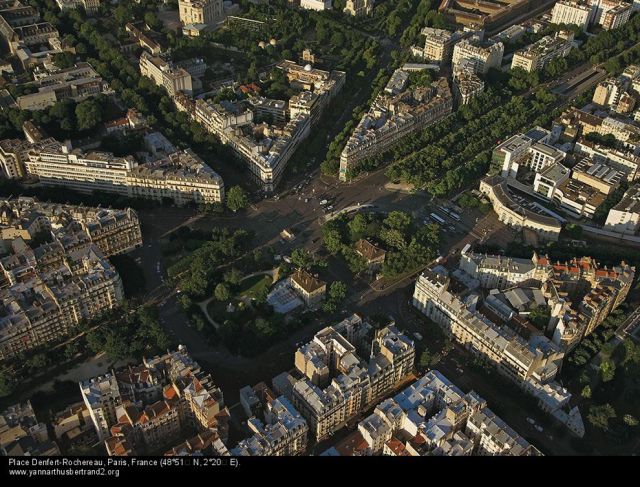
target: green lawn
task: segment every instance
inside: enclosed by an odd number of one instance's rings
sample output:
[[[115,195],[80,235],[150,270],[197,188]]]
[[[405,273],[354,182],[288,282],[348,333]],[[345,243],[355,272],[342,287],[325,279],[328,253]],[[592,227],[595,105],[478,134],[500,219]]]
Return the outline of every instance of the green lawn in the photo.
[[[272,284],[272,278],[268,275],[257,275],[249,278],[244,279],[240,284],[240,288],[236,295],[238,297],[247,296],[251,298],[255,298],[266,289]]]

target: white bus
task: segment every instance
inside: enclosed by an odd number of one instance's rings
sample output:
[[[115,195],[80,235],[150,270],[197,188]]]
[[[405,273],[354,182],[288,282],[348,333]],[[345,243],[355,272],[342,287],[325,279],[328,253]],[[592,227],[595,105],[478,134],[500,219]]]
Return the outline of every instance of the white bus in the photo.
[[[453,219],[458,222],[461,220],[461,217],[457,214],[452,211],[450,211],[449,214],[449,216]]]
[[[431,213],[430,216],[433,220],[441,225],[444,225],[445,223],[444,219],[434,213]]]

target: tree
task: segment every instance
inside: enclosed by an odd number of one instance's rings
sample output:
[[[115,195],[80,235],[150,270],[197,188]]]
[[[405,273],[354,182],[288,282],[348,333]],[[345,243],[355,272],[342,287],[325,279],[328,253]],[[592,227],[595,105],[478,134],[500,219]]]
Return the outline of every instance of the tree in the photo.
[[[80,103],[76,106],[75,113],[78,130],[89,130],[95,128],[102,120],[102,109],[98,103],[93,100],[87,100]]]
[[[221,301],[226,301],[230,299],[231,295],[231,294],[227,285],[223,283],[219,283],[216,287],[214,291],[214,295],[216,300]]]
[[[581,239],[583,231],[582,226],[575,224],[570,223],[566,225],[565,230],[568,236],[575,240]]]
[[[308,270],[313,266],[314,260],[309,251],[303,248],[294,249],[291,255],[291,262],[297,267],[301,269]]]
[[[234,186],[229,189],[227,196],[227,207],[234,212],[243,209],[247,207],[249,203],[248,198],[244,190],[239,186]]]
[[[624,423],[632,427],[636,426],[639,424],[638,419],[634,416],[630,414],[624,414],[623,419]]]
[[[224,273],[224,281],[229,284],[234,286],[239,284],[243,277],[243,273],[239,270],[234,267],[232,269]]]
[[[587,385],[582,389],[581,394],[583,398],[587,399],[591,398],[592,394],[591,387],[588,385]]]
[[[608,430],[610,420],[616,418],[616,414],[614,408],[609,404],[603,404],[605,405],[596,406],[594,405],[590,407],[588,416],[587,417],[588,421],[594,426],[600,429]]]
[[[420,356],[419,363],[421,367],[425,368],[429,367],[431,363],[432,357],[428,349],[425,349]]]
[[[603,382],[608,382],[612,380],[615,376],[615,371],[616,367],[614,362],[610,359],[606,359],[601,362],[599,370],[601,377]]]
[[[4,397],[9,395],[13,393],[15,386],[14,380],[12,376],[5,369],[0,372],[0,397]]]
[[[347,288],[345,284],[340,281],[334,281],[330,286],[328,293],[329,300],[334,301],[332,302],[338,303],[344,300],[347,294]]]
[[[53,61],[56,67],[63,69],[70,68],[74,66],[75,62],[75,56],[69,52],[63,50],[63,52],[55,54],[53,58]]]
[[[77,341],[73,341],[66,346],[64,350],[64,355],[65,359],[70,360],[75,357],[79,350],[78,343]]]

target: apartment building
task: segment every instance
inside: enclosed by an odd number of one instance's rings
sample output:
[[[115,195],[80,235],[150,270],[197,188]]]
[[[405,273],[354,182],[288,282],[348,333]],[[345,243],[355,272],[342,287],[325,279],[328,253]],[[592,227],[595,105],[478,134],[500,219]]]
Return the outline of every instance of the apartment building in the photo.
[[[474,73],[479,74],[486,74],[492,68],[500,69],[504,52],[504,44],[501,42],[490,44],[483,44],[474,39],[464,39],[456,44],[453,49],[452,64],[454,68],[464,62],[472,65]]]
[[[437,370],[431,370],[395,396],[379,404],[372,414],[359,423],[358,431],[366,445],[365,454],[370,455],[407,456],[469,456],[473,455],[536,456],[542,454],[487,407],[486,401],[473,391],[465,394]]]
[[[371,156],[381,154],[402,138],[416,131],[438,122],[451,113],[453,108],[453,96],[446,78],[441,78],[428,87],[419,87],[415,89],[407,89],[408,76],[392,76],[384,92],[377,96],[371,107],[358,124],[342,152],[340,158],[340,171],[339,176],[342,181],[348,180],[361,162]],[[393,73],[407,73],[402,68]],[[386,92],[387,88],[391,93]]]
[[[372,14],[375,3],[375,0],[347,0],[345,5],[344,12],[352,16],[360,17],[361,16],[367,16]]]
[[[458,31],[452,32],[447,30],[428,27],[422,28],[421,35],[425,37],[425,42],[420,54],[425,61],[440,63],[445,65],[450,63],[452,59],[454,46],[457,42],[463,38],[464,34]]]
[[[26,164],[25,163],[28,159],[28,154],[30,150],[34,148],[39,149],[47,148],[51,146],[55,147],[58,143],[52,138],[47,138],[34,143],[19,139],[8,139],[0,140],[0,168],[3,176],[9,179],[16,179],[23,178],[27,176]]]
[[[622,234],[636,234],[640,228],[640,186],[635,186],[626,191],[624,196],[620,202],[610,209],[604,227],[607,230]]]
[[[576,25],[586,31],[591,21],[592,23],[594,12],[592,7],[587,0],[560,0],[555,5],[552,12],[551,22],[555,24],[563,24]]]
[[[194,90],[192,76],[183,68],[175,67],[170,63],[157,56],[154,56],[145,51],[140,56],[139,64],[141,75],[145,76],[153,80],[155,84],[165,88],[170,97],[174,96],[178,93],[184,93],[188,95],[192,95]]]
[[[562,57],[566,57],[571,51],[574,35],[572,31],[561,31],[552,36],[547,36],[521,50],[515,52],[513,56],[511,69],[520,68],[528,72],[531,72],[543,69],[548,63],[555,59]]]
[[[43,233],[52,235],[54,241],[66,243],[74,235],[83,235],[76,240],[83,245],[94,243],[106,257],[130,251],[142,245],[142,239],[138,214],[132,209],[107,209],[39,202],[34,198],[20,197],[16,199],[0,201],[0,239],[6,248],[15,240],[20,238],[27,243]]]
[[[535,137],[530,136],[526,134],[518,134],[511,137],[496,147],[493,152],[492,157],[493,162],[502,167],[502,177],[516,178],[521,166],[526,167],[537,173],[542,171],[548,167],[561,163],[566,158],[566,153],[546,143],[548,135],[539,140]],[[540,132],[548,134],[545,130]],[[531,134],[536,131],[530,131]]]
[[[248,438],[241,440],[235,448],[230,451],[231,455],[238,456],[292,456],[301,455],[306,452],[309,429],[305,420],[286,397],[280,396],[267,405],[265,413],[265,422],[253,417],[248,420],[247,425],[254,434]]]
[[[533,211],[525,207],[515,200],[508,188],[506,180],[499,176],[488,176],[480,181],[480,191],[488,197],[500,221],[511,227],[518,229],[527,229],[533,231],[542,241],[558,241],[562,226],[557,219]]]
[[[615,118],[611,116],[607,116],[599,112],[593,113],[586,112],[578,109],[573,109],[564,113],[554,121],[555,130],[562,131],[568,138],[575,138],[579,136],[585,136],[591,133],[596,133],[604,136],[609,135],[613,135],[620,143],[628,148],[635,150],[638,146],[638,141],[640,138],[640,128],[631,122],[633,121],[623,118]]]
[[[292,394],[293,405],[307,421],[311,433],[319,441],[341,428],[351,418],[363,410],[375,400],[391,392],[411,373],[415,358],[414,343],[392,325],[378,331],[373,339],[368,363],[357,356],[355,345],[346,337],[350,336],[355,342],[363,321],[358,319],[348,319],[333,327],[328,327],[318,332],[312,341],[297,350],[295,358],[296,369],[305,377],[294,384]]]
[[[610,79],[599,83],[597,86],[592,99],[592,102],[604,107],[611,107],[617,105],[624,90],[624,87],[621,79]]]
[[[21,110],[40,110],[45,109],[64,99],[71,99],[78,102],[103,93],[111,93],[108,83],[102,79],[89,63],[79,63],[73,67],[56,71],[29,84],[37,89],[35,93],[19,96],[15,99]]]
[[[165,200],[170,200],[178,206],[194,203],[219,203],[224,201],[225,192],[222,178],[191,150],[187,150],[170,153],[166,158],[132,168],[127,174],[125,182],[128,192],[128,196],[160,201]]]
[[[48,141],[33,145],[28,148],[20,146],[17,151],[5,153],[1,148],[8,144],[0,143],[0,161],[7,161],[5,165],[15,172],[21,167],[17,162],[24,163],[24,175],[37,177],[42,185],[68,188],[83,193],[91,193],[95,191],[102,191],[135,198],[153,199],[159,201],[170,200],[177,205],[223,202],[225,196],[223,179],[191,150],[171,152],[158,160],[141,165],[131,156],[117,157],[110,153],[93,151],[86,153],[78,149],[72,150],[68,145]]]
[[[95,377],[79,383],[83,401],[88,410],[92,422],[98,436],[99,441],[103,441],[110,436],[110,427],[117,422],[116,408],[121,405],[121,395],[115,375],[110,373],[103,376]]]
[[[477,76],[473,71],[468,69],[454,73],[453,84],[456,98],[460,105],[466,105],[471,102],[471,100],[483,92],[485,87],[484,81]]]
[[[602,26],[603,29],[608,30],[619,28],[627,22],[633,12],[633,7],[631,3],[618,0],[590,0],[589,3],[593,9],[593,23]]]
[[[527,281],[542,281],[547,279],[549,271],[545,266],[539,266],[537,254],[531,259],[526,259],[491,255],[468,252],[463,252],[460,259],[459,269],[478,280],[481,287],[486,288],[504,290]]]
[[[122,157],[115,157],[112,153],[98,152],[85,153],[77,149],[73,150],[67,144],[58,144],[41,149],[31,149],[28,153],[28,158],[25,162],[26,171],[29,175],[36,176],[44,186],[55,186],[68,188],[83,193],[90,193],[94,191],[103,191],[127,196],[126,176],[137,164],[132,156]]]
[[[249,104],[251,105],[255,120],[258,122],[265,121],[274,124],[283,124],[286,122],[287,110],[287,104],[282,100],[277,100],[259,96],[253,96],[248,99]],[[296,113],[297,105],[291,115],[291,118],[295,118],[298,112]],[[310,92],[302,92],[316,97],[318,96]],[[295,98],[293,96],[288,105],[291,107],[291,101]]]
[[[69,448],[81,446],[91,446],[97,444],[97,437],[88,408],[83,402],[79,402],[66,407],[63,411],[57,412],[53,418],[52,423],[55,439],[63,448]]]
[[[162,51],[161,46],[146,34],[133,24],[129,22],[125,25],[125,29],[130,35],[140,46],[148,51],[151,55],[158,56]]]

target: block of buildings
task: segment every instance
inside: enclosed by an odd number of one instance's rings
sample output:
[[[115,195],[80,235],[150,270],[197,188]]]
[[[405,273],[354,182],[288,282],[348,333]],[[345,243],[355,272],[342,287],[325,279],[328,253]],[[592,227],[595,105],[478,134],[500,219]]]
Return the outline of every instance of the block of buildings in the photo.
[[[446,334],[466,348],[473,354],[495,366],[497,371],[516,384],[524,391],[537,399],[539,407],[551,414],[581,437],[584,433],[584,428],[578,409],[570,407],[571,394],[554,381],[564,354],[561,348],[542,335],[534,335],[528,341],[508,328],[497,324],[468,304],[450,289],[451,278],[426,270],[417,280],[413,299],[414,305],[429,318],[441,326]]]
[[[124,298],[121,279],[117,272],[97,246],[81,233],[76,233],[32,249],[21,239],[12,240],[13,253],[0,260],[1,275],[0,294],[0,359],[5,359],[67,336],[83,321],[90,321],[119,306]]]
[[[412,456],[465,456],[478,455],[501,456],[540,456],[540,452],[494,413],[488,406],[486,401],[473,391],[465,394],[437,370],[431,370],[404,390],[377,405],[373,413],[358,424],[358,433],[367,447],[358,449],[365,455]]]
[[[10,406],[0,413],[0,452],[5,456],[56,456],[61,454],[56,442],[50,440],[46,425],[38,420],[32,407],[30,401]]]
[[[38,90],[34,93],[18,96],[16,102],[21,110],[41,110],[47,108],[64,99],[71,99],[78,102],[103,93],[111,93],[108,83],[102,79],[89,63],[78,63],[76,66],[56,71],[29,84]]]
[[[611,193],[618,188],[620,184],[626,177],[625,173],[604,162],[596,162],[588,157],[577,157],[578,163],[570,170],[560,164],[554,164],[535,176],[534,191],[542,195],[576,218],[593,218],[596,211],[604,202]]]
[[[201,442],[213,443],[219,439],[226,442],[229,414],[224,404],[222,392],[214,383],[210,375],[201,370],[199,364],[192,359],[184,347],[180,346],[176,351],[144,360],[142,365],[133,370],[127,369],[81,382],[80,389],[99,438],[105,444],[108,454],[113,456],[149,454],[167,451],[171,445],[178,445],[177,449],[189,448],[184,444],[177,444],[179,440],[202,434]]]
[[[0,3],[0,34],[4,39],[11,55],[16,56],[24,69],[28,69],[39,66],[51,61],[53,55],[62,52],[60,36],[56,28],[48,22],[43,22],[38,11],[31,6],[24,5],[19,1],[8,0]]]
[[[362,332],[367,330],[359,316],[354,316],[333,327],[328,327],[317,333],[313,340],[296,351],[295,360],[296,368],[304,378],[294,383],[291,402],[307,421],[311,434],[319,441],[337,431],[350,419],[397,388],[412,372],[415,356],[414,343],[394,326],[389,326],[376,332],[370,347],[366,348],[366,336]],[[370,351],[368,362],[357,355],[357,348]]]
[[[209,204],[223,202],[225,196],[223,179],[191,150],[187,150],[173,152],[166,157],[153,162],[136,166],[127,174],[125,183],[128,189],[128,196],[160,201],[169,200],[180,206],[192,203],[200,204],[205,203]]]
[[[515,0],[505,1],[483,0],[448,0],[440,3],[439,10],[450,23],[460,24],[466,27],[489,32],[501,30],[519,21],[521,22],[541,13],[550,8],[556,0]]]
[[[68,10],[72,10],[82,8],[89,14],[95,14],[99,10],[100,4],[100,0],[56,0],[56,4],[57,4],[61,11]]]
[[[44,235],[51,236],[54,242],[59,242],[68,249],[73,242],[78,242],[82,247],[94,243],[106,257],[128,252],[142,245],[142,239],[139,219],[136,212],[131,207],[123,210],[96,208],[81,206],[46,203],[39,202],[34,198],[22,197],[15,199],[0,201],[0,239],[5,250],[10,250],[13,240],[22,239],[25,243]]]
[[[453,97],[446,78],[441,78],[428,87],[407,88],[408,72],[402,67],[394,72],[384,91],[377,96],[371,107],[358,124],[342,152],[340,158],[340,179],[344,181],[348,180],[361,162],[367,158],[382,153],[402,138],[437,122],[450,114],[453,108]]]
[[[202,99],[196,100],[193,118],[232,149],[236,155],[246,163],[253,179],[267,192],[272,192],[281,180],[288,162],[310,131],[335,95],[343,88],[346,73],[339,71],[329,72],[313,68],[309,65],[301,66],[291,61],[278,62],[277,68],[282,70],[293,88],[301,91],[291,98],[285,108],[284,102],[253,96],[251,102],[236,102],[224,101],[217,103]],[[259,119],[268,119],[269,123],[265,121],[257,123]]]

